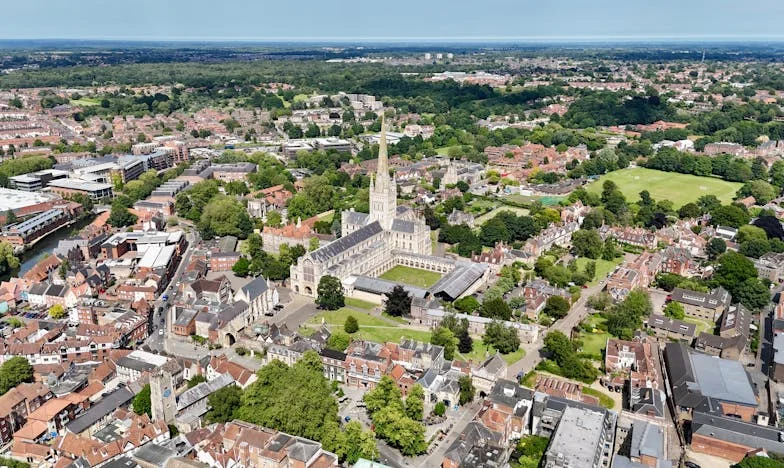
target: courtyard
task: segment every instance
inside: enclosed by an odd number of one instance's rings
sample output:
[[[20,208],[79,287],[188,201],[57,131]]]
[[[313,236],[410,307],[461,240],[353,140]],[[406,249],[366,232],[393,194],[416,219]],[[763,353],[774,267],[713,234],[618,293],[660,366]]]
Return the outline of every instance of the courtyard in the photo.
[[[398,265],[389,270],[379,277],[386,280],[426,289],[435,284],[442,276],[440,273],[404,266]]]

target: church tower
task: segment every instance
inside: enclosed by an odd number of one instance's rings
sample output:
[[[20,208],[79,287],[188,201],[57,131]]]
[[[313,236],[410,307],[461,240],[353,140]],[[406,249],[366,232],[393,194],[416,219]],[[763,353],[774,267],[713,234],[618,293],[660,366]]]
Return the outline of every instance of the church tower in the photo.
[[[169,424],[174,422],[177,406],[174,391],[173,379],[171,373],[160,369],[150,375],[151,404],[152,420],[157,421],[162,420]]]
[[[379,221],[383,229],[390,230],[393,221],[396,216],[397,188],[395,179],[389,175],[389,168],[387,151],[386,132],[386,125],[382,116],[382,126],[380,136],[379,150],[377,170],[375,176],[371,181],[369,198],[370,204],[370,211],[369,222]]]

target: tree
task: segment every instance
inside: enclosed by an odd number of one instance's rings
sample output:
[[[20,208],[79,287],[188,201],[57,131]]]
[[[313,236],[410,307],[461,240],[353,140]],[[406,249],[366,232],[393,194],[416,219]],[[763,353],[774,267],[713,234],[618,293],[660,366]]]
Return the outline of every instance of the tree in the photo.
[[[477,299],[473,296],[466,296],[453,302],[453,306],[462,313],[466,314],[470,314],[479,309],[481,305]]]
[[[138,394],[134,397],[132,405],[135,413],[139,415],[147,414],[148,416],[152,416],[151,409],[151,393],[150,384],[146,384]]]
[[[345,300],[341,282],[337,277],[326,275],[320,279],[317,292],[316,304],[323,309],[332,310],[337,310],[345,305]]]
[[[516,330],[512,327],[508,327],[497,321],[494,321],[487,325],[483,339],[484,343],[493,347],[499,352],[503,354],[508,354],[518,350],[520,345],[520,340]]]
[[[547,300],[543,312],[554,319],[560,319],[564,317],[568,314],[570,307],[569,301],[564,298],[560,296],[550,296]]]
[[[734,290],[747,279],[757,277],[757,271],[752,261],[737,252],[727,252],[720,257],[718,261],[718,265],[712,278],[720,285],[729,291],[735,296]]]
[[[351,337],[347,333],[339,331],[334,331],[330,336],[327,341],[327,348],[341,352],[345,351],[348,347],[351,341]]]
[[[453,332],[448,328],[439,325],[432,333],[430,343],[434,345],[442,346],[444,349],[444,359],[448,360],[452,360],[459,340],[455,336]]]
[[[572,237],[572,244],[574,253],[579,256],[594,259],[601,257],[604,244],[599,234],[595,229],[587,230],[582,229],[575,232]]]
[[[238,419],[298,436],[320,441],[328,440],[334,436],[334,431],[337,430],[338,408],[330,382],[323,375],[323,369],[320,358],[314,351],[307,351],[300,360],[290,367],[276,360],[257,371],[257,380],[246,388],[241,399],[242,404],[235,414]]]
[[[0,367],[0,394],[4,394],[21,383],[33,381],[33,369],[27,359],[21,356],[15,356],[4,362]]]
[[[120,228],[132,225],[136,222],[137,218],[136,215],[132,214],[125,205],[115,200],[112,204],[110,215],[107,221],[107,223],[116,228]]]
[[[423,388],[419,384],[415,384],[411,389],[405,401],[405,413],[411,420],[420,421],[423,419],[424,409],[424,401],[425,397]]]
[[[518,443],[515,451],[521,455],[518,460],[519,468],[538,468],[542,458],[549,443],[549,439],[546,437],[532,435],[521,438]]]
[[[244,239],[248,237],[253,230],[253,225],[244,206],[238,201],[231,197],[223,195],[219,195],[212,198],[204,207],[200,217],[198,225],[199,229],[205,237],[209,237],[205,233],[220,237],[230,235]]]
[[[567,336],[563,333],[557,330],[550,332],[545,336],[544,342],[545,350],[550,353],[553,359],[557,363],[564,362],[569,356],[575,353],[575,350],[573,345]]]
[[[512,311],[508,304],[501,298],[495,298],[497,299],[486,300],[482,305],[481,312],[481,316],[502,320],[510,320],[512,313]]]
[[[52,319],[57,320],[62,319],[66,314],[65,308],[60,304],[54,304],[48,309],[48,314]]]
[[[200,383],[206,382],[207,381],[205,376],[201,374],[197,374],[190,379],[188,380],[187,387],[189,389],[194,387]]]
[[[235,275],[239,277],[246,277],[249,273],[250,266],[251,264],[249,260],[242,255],[233,266],[232,270]]]
[[[363,430],[361,424],[356,421],[351,421],[344,426],[344,431],[340,432],[336,431],[337,439],[334,444],[334,447],[329,447],[339,458],[344,463],[348,465],[353,465],[361,458],[368,460],[373,460],[378,459],[379,454],[376,443],[376,440],[373,432]]]
[[[368,413],[372,416],[377,412],[386,407],[395,406],[402,409],[402,403],[400,390],[395,383],[390,377],[385,375],[381,377],[380,381],[375,388],[365,393],[363,400],[365,402]]]
[[[727,250],[726,243],[723,239],[719,238],[712,238],[707,245],[706,252],[709,258],[713,260],[717,258]]]
[[[736,238],[736,241],[741,244],[747,241],[752,240],[763,240],[767,241],[768,237],[766,231],[763,229],[753,225],[744,225],[739,228]]]
[[[3,241],[0,244],[0,266],[3,266],[2,271],[12,270],[18,268],[20,264],[19,260],[14,254],[14,248],[9,242]]]
[[[722,205],[711,211],[711,224],[715,226],[722,225],[738,228],[749,223],[750,219],[750,215],[741,208],[735,205]]]
[[[13,210],[9,209],[8,209],[5,214],[5,224],[8,225],[14,224],[18,222],[18,218],[15,214]]]
[[[685,317],[685,311],[683,307],[680,303],[675,301],[671,301],[665,306],[663,311],[665,316],[676,319],[681,320]]]
[[[225,184],[224,188],[227,194],[232,195],[246,195],[249,191],[247,184],[243,181],[231,181]]]
[[[731,291],[733,298],[749,309],[760,309],[770,302],[770,289],[756,277],[754,278],[748,278],[738,285],[735,286]]]
[[[684,205],[678,210],[678,214],[681,219],[697,218],[702,214],[700,208],[696,203],[691,202]]]
[[[745,458],[738,463],[733,465],[732,464],[732,468],[782,468],[784,465],[781,461],[770,458],[763,456],[756,456],[750,455]]]
[[[320,241],[318,237],[314,236],[309,239],[308,251],[314,251],[318,249],[319,247]]]
[[[458,341],[458,349],[460,353],[470,353],[473,349],[473,340],[470,335],[467,328],[464,328],[459,331],[457,335]]]
[[[440,401],[435,404],[433,411],[433,414],[437,416],[444,416],[446,412],[446,406],[444,402]]]
[[[411,305],[412,298],[406,290],[400,285],[396,285],[393,289],[385,294],[386,299],[385,306],[385,311],[389,316],[400,317],[410,315]]]
[[[349,334],[353,334],[359,330],[359,325],[357,320],[354,316],[350,315],[346,319],[344,325],[344,331]]]
[[[209,423],[224,423],[235,419],[235,415],[241,404],[243,391],[237,385],[230,385],[216,391],[208,396],[208,404],[211,408],[205,417]]]
[[[458,382],[460,387],[459,402],[460,405],[464,405],[474,400],[475,393],[475,389],[473,385],[471,377],[466,375],[464,375],[459,378]]]

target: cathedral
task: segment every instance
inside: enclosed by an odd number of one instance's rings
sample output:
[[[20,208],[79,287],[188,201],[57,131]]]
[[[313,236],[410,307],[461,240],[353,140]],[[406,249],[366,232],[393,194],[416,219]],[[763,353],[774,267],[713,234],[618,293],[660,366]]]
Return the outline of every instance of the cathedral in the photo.
[[[390,176],[386,140],[386,128],[382,123],[377,172],[371,180],[369,198],[370,214],[362,213],[351,210],[342,212],[341,238],[299,258],[298,262],[291,266],[291,287],[295,293],[315,297],[317,293],[317,287],[322,276],[331,275],[343,280],[351,276],[366,276],[377,277],[398,264],[446,273],[451,269],[442,259],[430,256],[432,247],[429,228],[422,217],[409,208],[397,205],[397,186],[394,176]]]

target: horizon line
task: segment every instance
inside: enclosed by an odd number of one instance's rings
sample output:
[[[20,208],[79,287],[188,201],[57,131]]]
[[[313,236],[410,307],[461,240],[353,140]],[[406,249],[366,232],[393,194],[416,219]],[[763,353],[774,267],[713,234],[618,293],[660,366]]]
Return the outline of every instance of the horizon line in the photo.
[[[720,41],[784,42],[784,34],[774,35],[655,35],[593,35],[559,36],[407,36],[329,36],[320,37],[314,36],[257,37],[247,36],[225,37],[168,36],[153,38],[142,36],[46,37],[0,37],[0,41],[89,41],[100,42],[127,41],[144,43],[167,42],[200,42],[207,43],[230,42],[282,43],[299,42],[312,43],[333,42],[343,43],[350,42],[375,42],[398,43],[414,41],[452,42],[456,43],[477,42],[503,43],[516,42],[536,42],[540,43],[555,42],[615,42],[662,41],[669,42],[680,41],[684,42],[699,41],[722,42]]]

